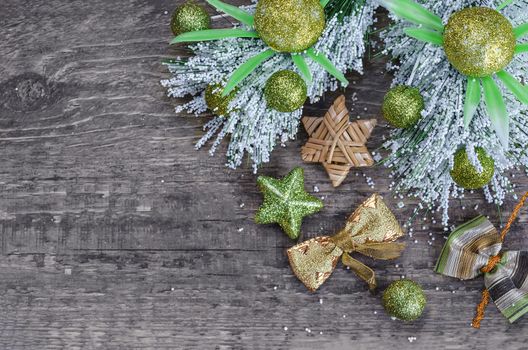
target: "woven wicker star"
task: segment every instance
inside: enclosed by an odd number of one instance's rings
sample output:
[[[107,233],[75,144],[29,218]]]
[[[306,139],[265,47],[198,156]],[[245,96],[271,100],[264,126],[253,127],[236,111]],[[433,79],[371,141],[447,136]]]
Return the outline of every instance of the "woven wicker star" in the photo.
[[[308,142],[302,147],[301,152],[303,161],[308,162],[315,162],[322,163],[326,170],[334,187],[340,186],[347,176],[352,168],[357,167],[368,167],[373,165],[374,161],[366,146],[367,141],[376,124],[376,119],[362,120],[350,122],[349,117],[349,112],[345,104],[345,98],[342,94],[335,101],[323,118],[313,117],[303,117],[302,122],[309,136]]]

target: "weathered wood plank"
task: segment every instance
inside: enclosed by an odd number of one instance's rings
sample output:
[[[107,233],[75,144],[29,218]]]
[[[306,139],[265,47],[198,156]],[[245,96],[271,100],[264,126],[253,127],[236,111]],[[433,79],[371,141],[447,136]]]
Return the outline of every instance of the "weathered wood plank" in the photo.
[[[179,1],[27,1],[4,0],[0,6],[0,159],[0,311],[0,349],[353,349],[394,348],[466,349],[501,346],[505,349],[525,349],[526,320],[509,326],[492,305],[480,333],[468,327],[483,281],[460,282],[433,274],[432,269],[444,241],[442,226],[417,218],[405,255],[391,263],[366,260],[379,274],[380,290],[403,274],[422,283],[429,299],[428,310],[421,321],[407,324],[390,320],[383,312],[378,295],[373,295],[348,271],[339,268],[321,290],[311,295],[292,275],[283,251],[292,244],[276,226],[256,226],[251,220],[261,200],[250,167],[234,171],[224,168],[223,147],[214,158],[206,150],[194,151],[194,142],[200,137],[203,118],[188,118],[172,113],[178,101],[168,99],[158,81],[168,75],[160,60],[185,53],[168,45],[170,13]],[[386,169],[375,168],[354,172],[338,190],[332,188],[321,165],[305,165],[307,189],[318,187],[327,207],[319,214],[306,219],[303,229],[305,237],[334,232],[342,225],[347,215],[373,191],[381,192],[404,223],[417,201],[392,198],[388,189],[391,180]],[[365,76],[351,76],[354,82],[346,91],[348,106],[363,118],[379,118],[379,104],[391,80],[384,71],[384,60],[368,63]],[[299,151],[307,136],[301,130],[298,140],[276,150],[272,163],[261,169],[267,175],[280,176],[301,163]],[[484,204],[479,192],[454,203],[453,221],[459,223],[476,215],[475,204],[496,223],[500,222],[495,207]],[[527,247],[528,241],[522,234],[522,225],[516,225],[508,240],[509,247]],[[333,93],[320,103],[307,107],[307,115],[320,116],[338,94]],[[376,149],[389,130],[381,118],[368,147]],[[518,176],[518,193],[528,189],[526,178]],[[376,182],[374,190],[368,187],[363,174]],[[503,219],[515,204],[511,201],[504,206]],[[408,338],[413,335],[418,339],[410,345]],[[521,222],[526,223],[528,215],[522,213]]]

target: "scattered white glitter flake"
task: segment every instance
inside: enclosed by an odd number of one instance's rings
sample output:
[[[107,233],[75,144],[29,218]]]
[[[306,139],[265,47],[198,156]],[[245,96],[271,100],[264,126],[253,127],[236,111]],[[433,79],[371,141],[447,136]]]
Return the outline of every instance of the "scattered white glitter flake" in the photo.
[[[323,298],[319,299],[319,303],[322,304],[323,304],[323,299],[321,299]]]
[[[435,290],[438,291],[441,289],[438,287],[436,287]]]
[[[343,318],[346,318],[347,317],[345,313],[343,316]]]
[[[417,244],[418,242],[418,240],[414,240],[414,243]]]
[[[377,315],[377,311],[374,311],[374,314]]]
[[[321,196],[321,198],[320,196],[321,200],[325,200],[325,196]]]
[[[405,205],[401,200],[400,202],[398,202],[397,206],[399,207],[397,208],[401,208],[400,209],[405,207]]]
[[[410,343],[411,343],[417,340],[417,338],[413,336],[411,336],[407,338]]]
[[[168,13],[168,11],[164,11],[164,14],[167,15]]]
[[[392,321],[396,321],[398,319],[396,317],[392,316],[391,319]]]
[[[245,203],[241,203],[239,207],[242,208],[246,207],[245,206]]]
[[[401,279],[405,279],[405,275],[401,275],[400,277]]]
[[[314,186],[313,189],[314,193],[318,193],[320,191],[318,186]]]
[[[395,268],[399,268],[399,264],[395,264]]]
[[[274,286],[273,289],[276,290],[278,289],[278,286]]]
[[[166,182],[162,179],[162,180],[159,181],[162,183]]]
[[[244,230],[244,228],[238,228],[238,232],[243,232]]]
[[[174,291],[176,289],[173,287],[171,287],[171,291]]]
[[[288,327],[286,326],[284,326],[283,329],[284,331],[288,331]]]
[[[311,333],[311,329],[309,328],[305,328],[305,330],[307,333]]]
[[[65,268],[64,273],[67,275],[71,275],[72,273],[72,269],[70,268]]]
[[[457,292],[454,290],[453,289],[452,294],[455,294]]]

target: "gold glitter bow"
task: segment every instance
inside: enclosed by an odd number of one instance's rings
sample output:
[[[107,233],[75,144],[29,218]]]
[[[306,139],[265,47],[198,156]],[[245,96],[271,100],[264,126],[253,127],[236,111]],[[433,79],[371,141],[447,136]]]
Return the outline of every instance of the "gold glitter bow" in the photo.
[[[356,252],[375,259],[386,260],[394,259],[400,256],[406,244],[393,242],[404,234],[396,218],[378,194],[374,194],[359,206],[349,218],[344,228],[334,236],[317,237],[299,244],[291,248],[287,252],[291,267],[294,273],[310,291],[316,291],[329,277],[335,268],[340,257],[343,264],[351,269],[363,280],[368,283],[371,290],[376,288],[375,272],[369,267],[354,258],[349,254]]]

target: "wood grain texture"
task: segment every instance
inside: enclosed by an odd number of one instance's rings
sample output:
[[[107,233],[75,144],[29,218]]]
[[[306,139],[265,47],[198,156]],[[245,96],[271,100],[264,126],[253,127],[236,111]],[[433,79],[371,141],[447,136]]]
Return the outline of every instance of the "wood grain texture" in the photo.
[[[382,311],[379,294],[372,295],[350,272],[339,268],[319,291],[311,295],[291,273],[284,250],[292,244],[276,226],[256,226],[251,220],[262,199],[249,166],[235,171],[224,168],[225,143],[214,158],[205,150],[193,150],[207,116],[196,118],[175,115],[173,110],[179,101],[167,98],[159,80],[169,75],[160,60],[186,53],[168,45],[170,13],[181,0],[91,0],[2,0],[0,7],[0,309],[0,349],[389,349],[479,349],[486,348],[526,349],[527,318],[510,326],[491,304],[480,332],[469,326],[484,281],[459,282],[431,272],[445,239],[442,227],[418,216],[404,257],[392,263],[364,260],[377,271],[381,290],[402,274],[423,284],[429,301],[424,318],[411,324],[393,321]],[[340,188],[333,189],[323,168],[317,164],[305,165],[307,190],[318,186],[327,207],[319,214],[306,219],[303,228],[305,238],[336,231],[356,206],[374,191],[382,193],[403,223],[411,214],[416,201],[407,199],[402,209],[388,191],[391,180],[383,167],[352,172]],[[368,147],[375,150],[389,130],[379,115],[380,102],[392,79],[384,71],[384,59],[367,62],[365,76],[351,75],[353,82],[345,92],[352,115],[379,119]],[[477,192],[453,202],[452,221],[458,224],[480,212],[488,213],[495,224],[507,217],[515,202],[506,202],[501,215]],[[301,130],[298,140],[276,150],[272,162],[261,169],[262,174],[279,177],[301,164],[300,151],[308,136]],[[528,247],[525,229],[528,215],[524,212],[507,239],[507,247]],[[307,109],[306,115],[322,116],[339,91]],[[526,178],[518,173],[516,193],[528,190]],[[375,189],[370,189],[363,175],[376,181]]]

